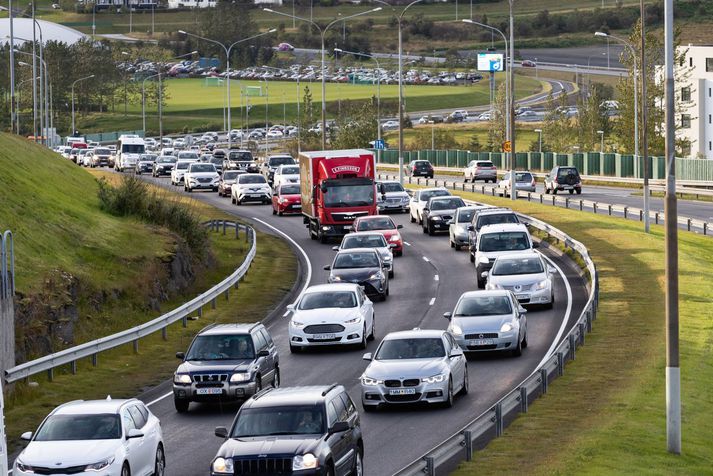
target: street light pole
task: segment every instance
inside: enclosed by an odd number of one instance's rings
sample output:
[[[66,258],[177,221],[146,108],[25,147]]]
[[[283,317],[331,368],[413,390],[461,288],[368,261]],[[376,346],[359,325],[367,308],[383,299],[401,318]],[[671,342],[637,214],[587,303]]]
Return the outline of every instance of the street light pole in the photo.
[[[226,55],[226,71],[227,93],[227,121],[228,141],[229,147],[231,146],[232,140],[230,132],[232,130],[231,115],[231,90],[230,67],[230,55],[232,48],[238,44],[248,41],[276,32],[276,29],[271,29],[266,32],[254,35],[234,42],[228,46],[218,41],[181,30],[178,31],[178,33],[196,38],[222,47]]]
[[[431,124],[432,134],[432,150],[436,151],[435,150],[435,121],[431,120],[429,120],[428,123]]]
[[[143,126],[142,130],[145,138],[146,135],[146,118],[145,107],[146,103],[145,94],[145,85],[146,81],[154,77],[158,77],[160,73],[159,73],[146,77],[142,82],[142,122]]]
[[[508,75],[510,86],[509,113],[510,111],[510,136],[509,140],[510,144],[510,156],[511,174],[510,183],[515,185],[516,181],[515,166],[516,161],[515,130],[515,117],[514,108],[515,104],[514,65],[514,21],[513,6],[514,0],[509,0],[509,29],[510,41],[509,70]],[[515,187],[510,199],[514,201],[517,199],[517,191]]]
[[[340,22],[367,14],[376,12],[382,10],[381,6],[373,9],[350,15],[336,19],[329,23],[323,28],[312,20],[281,12],[276,11],[269,8],[263,8],[264,11],[309,23],[316,28],[320,32],[321,40],[321,66],[322,112],[321,116],[322,130],[322,148],[326,150],[326,78],[325,55],[325,36],[330,27]]]
[[[96,75],[91,75],[87,76],[74,81],[71,86],[71,108],[72,116],[71,114],[72,124],[72,130],[71,132],[73,136],[76,130],[75,123],[75,111],[74,88],[77,83],[84,80],[89,79],[94,77]]]
[[[600,136],[601,137],[600,152],[602,155],[604,152],[604,131],[602,130],[598,130],[597,132]]]
[[[533,131],[538,133],[538,150],[541,155],[542,151],[542,129],[533,129],[535,130]]]
[[[9,22],[9,31],[10,51],[9,55],[10,59],[10,87],[11,117],[11,121],[14,120],[17,114],[17,110],[15,102],[15,73],[14,44],[13,14],[12,4],[12,0],[9,0],[8,10]],[[19,136],[19,121],[18,119],[16,132]]]

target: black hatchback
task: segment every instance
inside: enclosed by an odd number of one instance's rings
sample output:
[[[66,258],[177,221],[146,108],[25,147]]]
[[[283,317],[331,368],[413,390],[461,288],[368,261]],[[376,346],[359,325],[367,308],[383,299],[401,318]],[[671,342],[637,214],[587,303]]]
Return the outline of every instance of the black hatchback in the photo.
[[[413,160],[406,168],[406,173],[414,177],[422,176],[428,178],[434,178],[434,169],[431,163],[427,160]]]
[[[364,475],[363,459],[364,449],[359,415],[353,402],[342,385],[334,384],[327,386],[317,386],[268,389],[257,394],[242,405],[235,418],[230,429],[219,427],[215,429],[215,435],[225,439],[211,465],[211,476],[248,475]]]

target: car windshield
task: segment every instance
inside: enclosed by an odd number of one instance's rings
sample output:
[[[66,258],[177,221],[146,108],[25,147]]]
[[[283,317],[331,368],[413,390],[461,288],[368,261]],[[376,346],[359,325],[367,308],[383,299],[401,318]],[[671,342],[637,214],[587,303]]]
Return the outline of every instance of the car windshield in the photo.
[[[176,159],[172,157],[167,157],[163,156],[165,157],[160,157],[157,159],[157,163],[175,163],[176,161]]]
[[[280,173],[283,175],[297,175],[301,172],[299,172],[299,167],[295,166],[291,166],[289,167],[282,167]]]
[[[111,151],[108,149],[103,148],[101,149],[100,149],[99,148],[94,150],[94,154],[97,155],[111,155]]]
[[[191,346],[185,359],[189,361],[224,360],[254,359],[254,353],[253,345],[251,335],[241,334],[229,334],[227,335],[201,335],[196,337]]]
[[[268,159],[268,166],[273,167],[277,167],[281,165],[286,165],[295,163],[294,159],[291,157],[273,157]]]
[[[186,152],[182,152],[178,154],[179,161],[180,160],[198,160],[199,158],[198,154],[194,153]]]
[[[387,243],[383,235],[373,234],[375,235],[348,235],[344,237],[341,245],[341,249],[360,248],[371,248],[388,247]]]
[[[222,166],[222,159],[216,157],[210,156],[208,160],[208,162],[209,162],[217,166]]]
[[[123,153],[140,154],[144,153],[145,152],[145,148],[144,144],[123,144],[121,149]]]
[[[318,434],[325,433],[325,424],[323,412],[319,406],[313,405],[309,406],[271,407],[257,408],[247,408],[240,410],[230,438],[240,438],[283,435]]]
[[[60,441],[83,440],[100,440],[119,439],[122,435],[119,414],[56,414],[48,417],[39,429],[35,437],[35,441]]]
[[[262,184],[266,183],[264,176],[260,175],[243,175],[238,178],[238,182],[241,184]]]
[[[299,195],[300,193],[300,189],[299,185],[285,185],[280,188],[280,194],[283,195]]]
[[[431,203],[431,210],[450,210],[455,209],[459,207],[465,206],[464,202],[461,198],[453,197],[455,198],[447,199],[433,200]]]
[[[525,250],[530,248],[528,237],[526,232],[501,232],[497,233],[493,233],[481,234],[479,243],[478,250],[484,252],[493,252],[508,251]]]
[[[367,206],[374,203],[374,186],[370,179],[345,179],[337,181],[328,180],[324,182],[326,189],[324,193],[324,203],[326,207],[342,207]]]
[[[500,214],[494,214],[482,215],[478,217],[477,226],[476,228],[479,229],[487,225],[499,224],[510,223],[519,223],[517,216],[513,213],[502,213]]]
[[[356,307],[356,298],[354,292],[350,291],[330,291],[328,292],[317,292],[305,294],[301,300],[298,309],[303,310],[309,310],[327,308],[351,308]]]
[[[213,164],[201,163],[193,163],[190,167],[190,172],[193,173],[216,172],[215,166]]]
[[[398,183],[388,182],[386,183],[382,183],[381,185],[383,188],[383,193],[396,192],[404,192],[404,188]]]
[[[434,190],[432,191],[426,191],[421,193],[419,197],[420,201],[422,201],[427,202],[431,197],[447,196],[451,193],[446,190]]]
[[[247,151],[230,151],[229,154],[229,160],[234,161],[252,161],[253,159],[251,152]]]
[[[412,359],[437,358],[445,356],[445,349],[441,338],[407,338],[403,339],[385,339],[379,348],[374,360],[391,360]]]
[[[458,304],[453,315],[455,317],[482,316],[502,315],[512,313],[511,299],[507,296],[501,295],[499,296],[479,296],[469,297],[461,300]]]
[[[390,217],[379,217],[363,220],[359,220],[357,227],[357,231],[384,230],[391,229],[395,229],[396,227],[394,223]]]
[[[224,181],[233,180],[237,180],[237,178],[240,174],[236,171],[227,171],[223,173],[222,178]]]
[[[539,258],[510,258],[504,259],[498,258],[494,264],[491,275],[512,275],[535,274],[545,272],[541,261]]]
[[[364,268],[374,268],[379,267],[379,260],[375,252],[365,252],[363,253],[341,253],[337,255],[334,262],[333,269]]]
[[[176,165],[176,169],[182,170],[184,169],[188,169],[188,168],[190,164],[189,162],[177,162]]]
[[[460,210],[458,213],[457,219],[457,223],[469,223],[472,219],[473,216],[475,212],[475,210],[471,209],[466,209],[464,210]]]

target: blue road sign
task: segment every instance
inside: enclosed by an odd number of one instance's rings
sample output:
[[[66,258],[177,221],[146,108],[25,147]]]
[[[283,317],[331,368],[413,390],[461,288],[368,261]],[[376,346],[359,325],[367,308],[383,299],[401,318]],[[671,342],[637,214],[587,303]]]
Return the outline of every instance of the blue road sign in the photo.
[[[385,149],[385,142],[383,139],[379,139],[374,141],[374,148],[382,150]]]

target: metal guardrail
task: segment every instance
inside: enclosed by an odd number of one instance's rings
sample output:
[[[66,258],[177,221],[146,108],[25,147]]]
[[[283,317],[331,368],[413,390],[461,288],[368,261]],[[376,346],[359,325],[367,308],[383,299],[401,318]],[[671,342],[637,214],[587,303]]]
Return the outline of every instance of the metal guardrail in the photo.
[[[549,382],[564,374],[565,362],[575,359],[576,348],[584,344],[586,333],[591,332],[593,321],[596,317],[599,295],[598,275],[595,264],[591,259],[585,246],[558,229],[534,218],[518,213],[519,219],[528,225],[544,232],[580,255],[584,261],[590,278],[588,300],[579,317],[557,347],[530,375],[492,406],[453,435],[418,459],[396,472],[396,476],[429,475],[444,474],[453,469],[461,460],[471,461],[475,450],[484,448],[491,439],[501,436],[506,426],[510,424],[519,413],[527,413],[530,403],[547,392]]]
[[[93,365],[97,366],[97,355],[101,352],[126,344],[133,343],[135,351],[138,351],[138,340],[161,330],[166,339],[166,328],[170,325],[181,320],[185,328],[189,314],[197,310],[201,316],[203,307],[209,303],[214,308],[218,297],[224,293],[228,299],[231,287],[237,287],[239,282],[247,273],[256,254],[256,245],[255,233],[252,227],[234,222],[222,220],[213,220],[205,223],[211,230],[218,231],[222,230],[225,235],[228,228],[234,228],[237,240],[240,229],[244,230],[246,240],[252,244],[242,264],[228,277],[204,293],[179,307],[148,322],[112,335],[104,337],[88,342],[18,365],[5,371],[5,382],[10,383],[15,382],[41,372],[47,371],[50,379],[54,368],[65,365],[71,365],[72,373],[76,373],[76,362],[81,359],[91,357]]]

